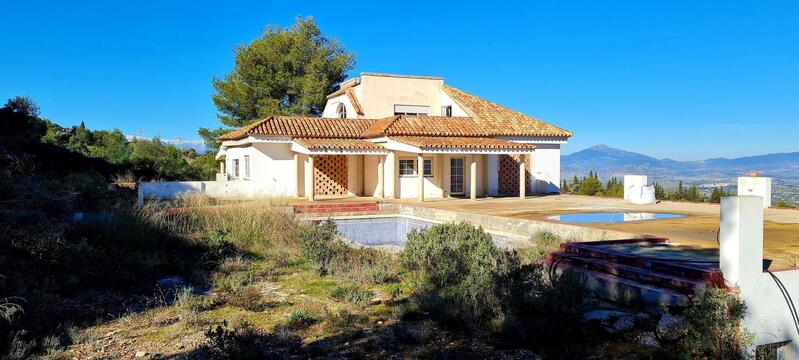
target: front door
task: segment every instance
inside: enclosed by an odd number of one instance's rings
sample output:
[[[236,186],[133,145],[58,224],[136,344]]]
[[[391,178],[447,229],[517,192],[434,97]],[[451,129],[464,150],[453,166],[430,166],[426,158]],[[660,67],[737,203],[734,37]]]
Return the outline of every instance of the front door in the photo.
[[[464,158],[450,158],[450,194],[464,194]]]

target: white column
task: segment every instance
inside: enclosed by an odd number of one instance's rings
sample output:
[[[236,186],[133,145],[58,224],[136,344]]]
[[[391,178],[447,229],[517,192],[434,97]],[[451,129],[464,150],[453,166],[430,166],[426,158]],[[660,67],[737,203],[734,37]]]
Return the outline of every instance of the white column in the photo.
[[[471,200],[476,200],[477,194],[477,167],[476,156],[474,155],[470,157],[470,196]]]
[[[727,285],[731,287],[736,287],[742,282],[751,282],[759,278],[763,271],[763,207],[762,199],[758,196],[736,196],[721,198],[719,239],[720,249],[719,253],[720,259],[720,269]]]
[[[418,201],[423,202],[424,200],[424,161],[423,157],[420,152],[417,156],[417,183]]]
[[[314,201],[314,179],[315,175],[314,166],[314,158],[312,155],[308,155],[306,163],[305,174],[305,194],[309,201]]]
[[[300,167],[299,153],[295,152],[293,153],[294,173],[294,177],[293,196],[295,197],[299,197],[300,191],[299,177]]]
[[[524,200],[526,193],[525,182],[525,175],[526,171],[525,166],[525,158],[524,154],[520,154],[519,157],[519,198]]]
[[[378,155],[377,174],[377,182],[375,194],[375,197],[380,198],[384,198],[384,175],[385,177],[384,170],[384,155]]]
[[[385,196],[389,198],[396,198],[398,194],[396,192],[395,185],[396,179],[397,159],[396,155],[394,151],[389,151],[386,157],[385,166],[384,164],[385,174],[384,184],[385,186]]]

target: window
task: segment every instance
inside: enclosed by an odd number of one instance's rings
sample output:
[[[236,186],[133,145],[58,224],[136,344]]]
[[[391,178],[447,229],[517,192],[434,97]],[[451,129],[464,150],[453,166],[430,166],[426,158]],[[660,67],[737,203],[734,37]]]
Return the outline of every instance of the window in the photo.
[[[432,159],[424,159],[423,162],[423,168],[424,176],[427,177],[432,177],[433,175]]]
[[[442,116],[451,117],[452,115],[452,106],[450,105],[446,106],[442,106],[441,109],[441,114]]]
[[[450,158],[450,192],[453,194],[464,194],[464,158]]]
[[[415,160],[407,159],[400,159],[399,162],[399,175],[402,176],[411,176],[416,174],[415,167]]]
[[[429,114],[429,106],[409,105],[394,105],[394,115],[412,115],[423,116]]]
[[[239,159],[233,159],[233,176],[234,178],[238,178],[240,173],[239,172]]]
[[[244,158],[244,177],[245,179],[249,179],[250,177],[250,157],[249,155],[245,155]]]
[[[344,104],[342,103],[338,103],[336,113],[339,118],[345,118],[347,117],[346,108]]]

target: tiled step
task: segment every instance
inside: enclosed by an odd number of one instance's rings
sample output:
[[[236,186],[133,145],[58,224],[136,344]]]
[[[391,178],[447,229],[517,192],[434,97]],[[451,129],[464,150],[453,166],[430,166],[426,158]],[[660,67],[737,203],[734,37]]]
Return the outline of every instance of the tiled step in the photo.
[[[294,205],[294,213],[315,214],[344,213],[367,212],[378,212],[379,210],[377,203],[343,203],[339,204],[321,204],[299,205]]]
[[[598,297],[617,302],[627,304],[637,304],[644,305],[650,308],[655,308],[662,305],[673,306],[688,306],[691,302],[690,297],[682,292],[670,289],[623,278],[613,275],[585,269],[567,264],[564,264],[558,267],[559,271],[563,271],[568,269],[584,276],[586,282],[586,286],[594,292]],[[700,289],[696,296],[700,296],[703,291]]]
[[[575,257],[602,260],[608,263],[614,263],[643,269],[656,273],[688,279],[698,280],[716,287],[724,287],[723,277],[721,273],[718,269],[702,267],[698,265],[687,262],[682,262],[653,259],[628,253],[620,252],[596,246],[592,246],[591,243],[567,243],[561,245],[561,253],[570,254]]]
[[[581,257],[574,254],[561,252],[555,252],[548,255],[548,263],[556,262],[559,264],[563,264],[611,275],[630,280],[692,294],[705,287],[706,283],[703,279],[691,278],[629,265],[624,264],[598,258]]]

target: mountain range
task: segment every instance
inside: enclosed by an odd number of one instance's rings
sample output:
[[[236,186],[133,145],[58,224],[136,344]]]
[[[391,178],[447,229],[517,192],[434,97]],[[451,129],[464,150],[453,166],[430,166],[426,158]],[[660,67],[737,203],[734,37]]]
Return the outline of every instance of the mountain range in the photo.
[[[698,161],[679,161],[668,159],[659,159],[638,153],[623,150],[603,145],[598,145],[561,157],[561,177],[570,178],[575,175],[582,177],[592,170],[604,179],[614,176],[620,177],[626,174],[637,174],[648,175],[651,181],[670,183],[682,180],[691,183],[707,183],[735,181],[738,177],[753,171],[773,178],[775,182],[799,184],[799,152],[768,154],[730,159],[726,158],[716,158]]]

